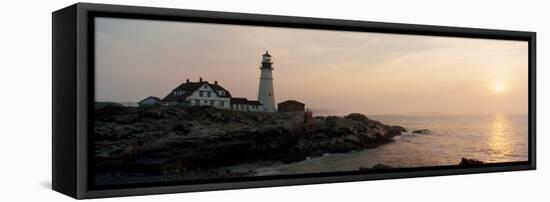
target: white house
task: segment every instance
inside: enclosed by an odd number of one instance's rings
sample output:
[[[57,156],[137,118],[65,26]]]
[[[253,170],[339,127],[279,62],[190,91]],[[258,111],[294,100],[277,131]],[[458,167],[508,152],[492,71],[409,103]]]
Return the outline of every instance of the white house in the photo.
[[[210,83],[200,78],[198,82],[190,82],[189,79],[184,83],[172,90],[162,101],[170,105],[179,105],[177,104],[195,106],[211,106],[224,109],[229,109],[243,111],[265,111],[260,102],[246,99],[247,98],[233,98],[230,92],[218,84],[218,82]]]
[[[198,82],[190,82],[188,78],[187,81],[171,91],[163,100],[166,103],[170,105],[181,104],[187,105],[212,106],[220,108],[230,109],[230,100],[231,96],[230,92],[225,89],[219,85],[217,81],[212,84],[207,81],[203,81],[201,76]]]
[[[267,111],[259,101],[248,100],[245,98],[231,98],[231,102],[230,100],[231,105],[231,109],[241,111],[251,111],[256,112]]]

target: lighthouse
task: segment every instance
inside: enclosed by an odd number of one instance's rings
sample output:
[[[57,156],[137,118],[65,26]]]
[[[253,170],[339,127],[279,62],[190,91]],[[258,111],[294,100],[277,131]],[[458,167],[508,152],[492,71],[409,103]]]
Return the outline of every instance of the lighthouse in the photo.
[[[270,112],[276,112],[275,103],[273,83],[273,78],[272,73],[273,69],[272,65],[273,63],[271,59],[271,55],[266,51],[262,56],[262,60],[260,68],[261,72],[260,79],[258,95],[258,100],[263,106],[265,111]]]

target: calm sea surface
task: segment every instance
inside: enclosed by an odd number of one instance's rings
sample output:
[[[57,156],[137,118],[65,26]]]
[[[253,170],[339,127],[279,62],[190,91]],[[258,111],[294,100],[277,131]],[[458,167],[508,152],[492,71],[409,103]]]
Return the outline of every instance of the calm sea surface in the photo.
[[[257,169],[259,175],[290,174],[357,170],[360,167],[370,167],[379,163],[397,167],[415,167],[445,165],[457,165],[462,157],[478,159],[487,162],[503,162],[528,161],[528,115],[455,115],[451,116],[443,115],[380,115],[378,116],[369,116],[370,119],[378,120],[385,124],[404,126],[410,131],[417,129],[429,129],[432,134],[415,134],[407,133],[396,137],[394,142],[380,146],[376,148],[357,152],[341,154],[327,154],[323,156],[295,163],[264,167]]]

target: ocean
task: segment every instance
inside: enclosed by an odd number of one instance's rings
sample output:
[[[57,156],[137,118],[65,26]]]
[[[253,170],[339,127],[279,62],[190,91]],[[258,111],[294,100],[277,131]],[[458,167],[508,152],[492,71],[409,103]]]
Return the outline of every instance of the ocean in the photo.
[[[350,171],[357,170],[361,167],[371,167],[379,163],[396,167],[417,167],[447,165],[458,165],[462,157],[476,159],[489,163],[523,161],[528,161],[528,115],[509,115],[497,114],[495,115],[387,115],[367,116],[371,119],[377,120],[385,124],[403,126],[409,131],[395,138],[393,142],[374,148],[350,153],[334,154],[326,154],[320,157],[310,158],[306,160],[294,163],[256,168],[257,175],[272,175],[329,172]],[[427,129],[432,132],[428,134],[414,134],[409,132],[417,129]]]

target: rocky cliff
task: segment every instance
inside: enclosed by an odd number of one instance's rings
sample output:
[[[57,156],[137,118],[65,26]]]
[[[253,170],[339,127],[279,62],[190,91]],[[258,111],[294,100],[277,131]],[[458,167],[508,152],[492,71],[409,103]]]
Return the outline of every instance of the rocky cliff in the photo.
[[[370,119],[361,114],[352,114],[342,117],[333,116],[306,118],[303,113],[274,113],[240,112],[206,107],[162,106],[143,108],[106,105],[95,109],[95,123],[93,141],[94,170],[99,173],[126,172],[152,174],[189,172],[249,162],[266,161],[289,163],[303,160],[307,157],[316,156],[326,153],[339,153],[372,148],[391,141],[393,136],[400,135],[404,128],[397,126],[389,126]]]

